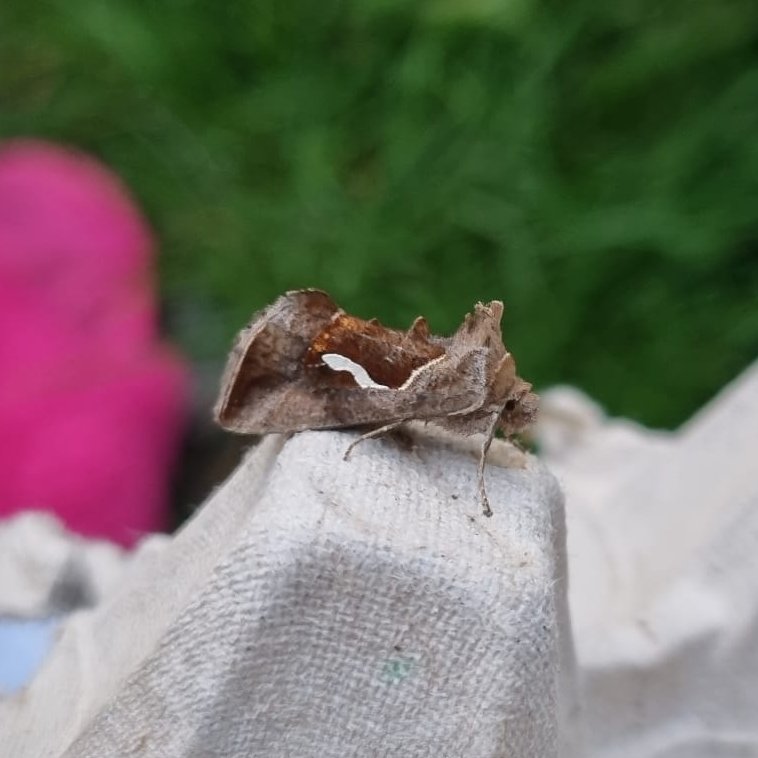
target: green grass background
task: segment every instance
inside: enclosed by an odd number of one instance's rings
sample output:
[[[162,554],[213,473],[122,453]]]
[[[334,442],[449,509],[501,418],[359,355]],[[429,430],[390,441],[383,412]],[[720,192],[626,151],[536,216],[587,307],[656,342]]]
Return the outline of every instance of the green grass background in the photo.
[[[289,287],[323,286],[348,310],[399,327],[423,312],[436,332],[449,332],[477,299],[500,298],[506,302],[505,334],[523,375],[540,385],[574,382],[615,412],[658,426],[675,426],[758,355],[758,5],[752,0],[620,0],[616,2],[497,0],[216,1],[206,0],[7,0],[0,8],[0,134],[44,136],[88,150],[119,172],[141,202],[160,238],[161,292],[170,333],[197,362],[222,361],[234,331],[258,308]]]

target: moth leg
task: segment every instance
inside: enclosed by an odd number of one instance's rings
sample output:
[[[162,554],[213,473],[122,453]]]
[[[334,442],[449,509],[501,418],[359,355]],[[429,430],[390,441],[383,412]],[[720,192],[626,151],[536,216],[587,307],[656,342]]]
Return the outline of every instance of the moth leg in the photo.
[[[484,473],[487,453],[494,438],[500,419],[501,412],[498,411],[492,414],[492,422],[483,441],[480,453],[480,457],[478,467],[478,489],[484,516],[489,517],[493,515],[486,492],[484,477]]]
[[[507,440],[518,450],[523,453],[529,453],[527,446],[516,436],[507,436]]]
[[[347,461],[354,448],[360,443],[366,440],[380,436],[393,430],[400,426],[405,422],[402,420],[387,424],[365,433],[362,435],[348,446],[343,456],[343,460]]]

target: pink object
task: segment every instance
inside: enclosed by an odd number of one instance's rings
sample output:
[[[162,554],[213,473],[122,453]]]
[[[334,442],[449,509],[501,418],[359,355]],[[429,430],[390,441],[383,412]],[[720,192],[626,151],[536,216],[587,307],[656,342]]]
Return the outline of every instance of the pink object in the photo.
[[[128,546],[144,533],[166,528],[169,479],[182,433],[189,377],[179,357],[159,342],[152,282],[152,240],[147,226],[120,183],[91,158],[44,143],[19,141],[0,147],[0,461],[0,516],[31,508],[53,511],[72,529],[90,537],[106,537]]]

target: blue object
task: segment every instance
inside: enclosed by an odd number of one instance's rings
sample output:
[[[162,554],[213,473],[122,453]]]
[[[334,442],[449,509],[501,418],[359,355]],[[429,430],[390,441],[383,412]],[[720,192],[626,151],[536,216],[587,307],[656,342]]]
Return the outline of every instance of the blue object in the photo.
[[[31,619],[13,619],[0,617],[0,696],[7,696],[15,693],[31,681],[52,647],[59,622],[59,618]]]

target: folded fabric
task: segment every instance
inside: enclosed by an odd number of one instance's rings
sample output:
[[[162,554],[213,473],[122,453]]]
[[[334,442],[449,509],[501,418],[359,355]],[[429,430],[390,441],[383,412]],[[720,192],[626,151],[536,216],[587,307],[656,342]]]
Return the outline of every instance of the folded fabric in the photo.
[[[571,579],[570,602],[584,702],[587,755],[596,758],[733,758],[758,755],[758,396],[758,367],[756,363],[675,434],[653,433],[627,421],[605,419],[598,409],[574,390],[561,389],[546,394],[541,434],[546,459],[559,478],[567,497],[568,551]]]
[[[325,758],[349,755],[508,757],[556,756],[572,702],[572,650],[567,612],[562,497],[551,476],[538,462],[503,443],[494,445],[487,477],[494,517],[484,517],[476,494],[476,445],[417,435],[412,449],[394,438],[364,442],[346,462],[341,458],[354,433],[320,432],[265,439],[177,536],[149,543],[135,553],[120,581],[93,609],[75,613],[63,626],[53,652],[23,696],[0,704],[0,735],[13,758],[121,756],[297,756]]]

